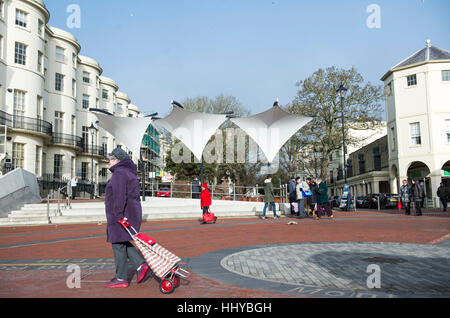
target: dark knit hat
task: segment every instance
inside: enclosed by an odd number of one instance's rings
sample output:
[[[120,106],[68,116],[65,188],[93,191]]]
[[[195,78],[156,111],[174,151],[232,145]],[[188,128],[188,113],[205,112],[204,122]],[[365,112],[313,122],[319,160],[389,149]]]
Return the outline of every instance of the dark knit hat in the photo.
[[[122,149],[118,147],[117,148],[113,150],[110,154],[107,155],[110,157],[114,157],[120,161],[128,159],[130,159],[129,155]]]

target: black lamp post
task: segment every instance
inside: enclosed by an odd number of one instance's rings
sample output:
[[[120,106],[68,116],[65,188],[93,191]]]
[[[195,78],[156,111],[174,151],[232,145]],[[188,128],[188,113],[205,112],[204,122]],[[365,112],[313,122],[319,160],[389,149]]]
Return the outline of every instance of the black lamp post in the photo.
[[[94,139],[95,133],[97,129],[92,122],[91,125],[89,128],[89,130],[91,134],[91,190],[90,199],[94,199],[94,163],[93,159],[94,155]]]
[[[314,169],[315,177],[316,179],[318,175],[317,164],[317,150],[315,146],[314,147],[313,149],[314,153]]]
[[[146,201],[146,194],[145,192],[146,188],[145,177],[146,171],[146,167],[142,154],[142,149],[139,149],[140,153],[140,165],[142,177],[142,188],[141,192],[142,197],[142,201]]]
[[[345,136],[344,117],[344,100],[347,90],[342,83],[341,83],[340,87],[336,91],[340,97],[341,106],[342,120],[342,135],[343,141],[342,139],[343,145],[343,158],[344,162],[343,166],[344,172],[344,186],[347,182],[346,162],[346,155]]]

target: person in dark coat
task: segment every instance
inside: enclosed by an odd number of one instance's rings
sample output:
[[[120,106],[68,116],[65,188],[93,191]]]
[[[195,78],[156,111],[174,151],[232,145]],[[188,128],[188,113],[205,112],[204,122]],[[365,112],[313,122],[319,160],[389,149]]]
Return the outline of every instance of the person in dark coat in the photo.
[[[104,286],[111,288],[119,288],[128,287],[128,258],[137,270],[137,283],[142,282],[148,272],[149,268],[142,256],[131,243],[132,238],[119,222],[122,218],[127,218],[128,222],[139,232],[142,220],[142,209],[140,201],[140,183],[137,174],[137,167],[125,151],[120,148],[116,148],[109,155],[109,170],[113,173],[107,184],[105,190],[105,203],[107,223],[107,242],[112,244],[116,269],[116,274],[114,278]]]
[[[414,204],[416,211],[416,216],[421,216],[422,214],[421,209],[421,205],[424,198],[425,197],[423,188],[422,187],[417,179],[413,179],[415,180],[412,180],[411,192],[412,200]]]
[[[323,210],[327,213],[327,216],[333,219],[334,217],[331,209],[329,204],[328,195],[328,188],[326,184],[320,179],[322,178],[317,178],[316,181],[316,185],[317,185],[315,189],[317,201],[317,212],[315,218],[316,220],[319,219]]]
[[[447,208],[447,202],[449,198],[450,194],[450,192],[448,188],[446,187],[445,186],[444,182],[441,182],[440,185],[437,190],[437,195],[440,199],[441,202],[443,206],[443,212],[446,212]]]
[[[277,219],[279,218],[276,213],[276,207],[275,203],[274,190],[272,182],[272,178],[273,177],[269,176],[264,180],[264,201],[265,203],[263,209],[263,215],[262,219],[266,219],[266,211],[269,204],[271,205],[273,212],[274,218]]]
[[[317,194],[315,190],[317,186],[315,182],[311,178],[307,178],[306,181],[308,184],[312,194],[311,196],[307,197],[307,200],[309,208],[311,211],[311,215],[312,215],[316,214],[317,208]]]
[[[192,182],[191,181],[192,191],[192,198],[195,199],[199,199],[200,197],[200,182],[196,176]]]
[[[410,209],[411,193],[411,189],[407,182],[407,180],[406,179],[402,181],[403,183],[401,187],[400,188],[400,198],[402,207],[406,208],[405,209],[405,215],[410,215]]]
[[[290,208],[291,214],[295,214],[296,213],[295,210],[293,203],[295,203],[297,202],[296,191],[296,181],[295,177],[291,177],[291,178],[288,185],[289,197]]]

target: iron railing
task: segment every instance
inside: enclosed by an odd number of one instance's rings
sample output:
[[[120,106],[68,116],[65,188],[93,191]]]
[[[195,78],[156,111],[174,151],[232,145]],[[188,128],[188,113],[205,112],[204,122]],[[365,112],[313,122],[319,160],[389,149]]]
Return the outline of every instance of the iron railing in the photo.
[[[69,191],[66,187],[70,180],[66,178],[53,174],[45,174],[38,178],[38,183],[41,194],[58,191],[58,188],[63,196],[68,196],[71,192],[71,188]],[[82,180],[80,177],[76,188],[76,192],[78,197],[88,197],[91,193],[95,195],[100,197],[104,196],[106,185],[106,181],[102,180],[99,180],[100,182],[92,184],[92,182],[88,179]]]
[[[54,144],[59,144],[71,146],[79,148],[83,148],[83,139],[84,138],[73,135],[58,133],[52,133],[52,138],[50,142]]]
[[[21,129],[40,133],[45,134],[52,137],[52,124],[46,121],[35,118],[26,117],[24,116],[12,115],[4,111],[0,111],[0,125],[5,125],[10,128],[15,129]]]
[[[102,146],[98,146],[94,145],[95,146],[89,145],[83,141],[81,146],[82,150],[82,153],[89,155],[93,155],[100,156],[106,158],[107,156],[107,152],[106,148]]]

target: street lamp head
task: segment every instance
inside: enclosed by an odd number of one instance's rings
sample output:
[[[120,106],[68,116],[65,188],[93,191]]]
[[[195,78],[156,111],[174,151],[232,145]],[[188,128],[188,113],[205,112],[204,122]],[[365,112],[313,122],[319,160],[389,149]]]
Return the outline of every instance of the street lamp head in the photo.
[[[171,100],[171,104],[181,108],[184,109],[184,107],[179,103],[173,100]]]
[[[346,87],[342,84],[344,83],[341,83],[339,88],[336,91],[339,95],[341,98],[345,97],[346,91],[347,93],[347,88],[344,88]]]
[[[94,123],[91,123],[91,127],[90,125],[89,130],[90,131],[92,135],[96,132],[97,129],[94,125]]]
[[[114,115],[103,109],[94,108],[90,108],[87,110],[95,112],[99,112],[107,115],[114,116]]]
[[[154,113],[147,115],[144,116],[145,118],[152,117],[152,118],[158,115],[158,112],[154,112]]]

